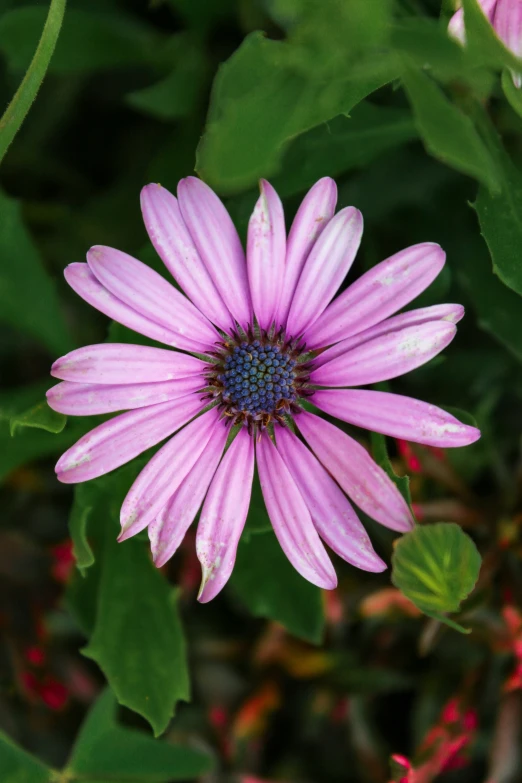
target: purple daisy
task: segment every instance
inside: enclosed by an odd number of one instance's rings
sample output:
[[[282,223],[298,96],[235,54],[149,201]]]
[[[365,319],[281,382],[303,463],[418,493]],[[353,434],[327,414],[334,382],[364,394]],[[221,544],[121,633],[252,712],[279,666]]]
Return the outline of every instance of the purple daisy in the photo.
[[[369,516],[395,531],[408,531],[414,523],[408,505],[386,473],[373,461],[364,447],[334,424],[302,408],[305,399],[330,416],[386,435],[438,447],[462,446],[474,442],[481,433],[433,405],[395,394],[352,388],[397,377],[429,361],[451,341],[464,311],[461,305],[445,304],[394,314],[421,293],[441,271],[446,256],[438,244],[424,243],[407,248],[374,267],[333,300],[354,260],[363,231],[362,213],[350,206],[335,214],[337,195],[335,181],[324,177],[313,186],[301,204],[287,238],[282,203],[269,182],[261,181],[261,193],[249,223],[246,258],[234,224],[219,198],[201,181],[192,176],[179,182],[177,199],[157,183],[144,187],[141,199],[144,221],[154,247],[186,296],[146,265],[118,250],[99,246],[88,251],[86,263],[72,263],[64,272],[69,285],[86,301],[114,320],[169,347],[165,349],[140,345],[102,344],[77,349],[54,363],[51,373],[62,381],[47,393],[51,408],[69,415],[87,415],[126,411],[93,429],[60,458],[55,471],[65,484],[86,481],[111,471],[168,438],[136,478],[121,508],[120,542],[148,528],[155,565],[162,566],[172,557],[201,507],[195,547],[204,572],[199,601],[210,601],[229,580],[250,503],[255,459],[266,507],[280,545],[295,568],[308,580],[322,588],[335,588],[337,576],[321,539],[338,555],[358,568],[377,572],[385,569],[347,496]]]

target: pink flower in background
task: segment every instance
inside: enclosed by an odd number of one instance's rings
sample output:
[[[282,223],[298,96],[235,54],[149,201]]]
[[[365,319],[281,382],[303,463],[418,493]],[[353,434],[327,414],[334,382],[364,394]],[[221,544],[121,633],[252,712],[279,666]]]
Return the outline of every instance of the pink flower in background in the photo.
[[[455,12],[450,21],[448,27],[448,31],[454,38],[462,43],[465,43],[466,37],[464,11],[462,7]],[[489,22],[493,24],[494,13],[498,0],[477,0],[478,3]]]
[[[522,0],[477,0],[484,14],[505,46],[517,57],[522,57]],[[466,38],[464,10],[460,7],[451,19],[448,26],[449,33],[464,45]],[[521,73],[513,72],[513,81],[519,89],[522,85],[522,66]]]
[[[143,219],[154,247],[186,296],[150,268],[119,250],[94,246],[87,255],[87,263],[72,263],[65,271],[66,280],[80,296],[112,319],[169,347],[161,348],[122,344],[100,344],[77,349],[54,363],[51,374],[63,381],[48,392],[49,406],[65,414],[85,415],[127,411],[93,429],[63,455],[55,467],[59,480],[70,484],[102,476],[166,439],[134,482],[121,508],[121,542],[148,527],[155,564],[162,567],[176,551],[201,507],[195,547],[204,573],[199,599],[207,602],[221,590],[231,574],[249,506],[255,459],[265,503],[279,542],[294,567],[311,583],[330,589],[336,586],[336,574],[321,539],[337,554],[358,568],[378,572],[385,568],[346,495],[371,517],[395,531],[407,531],[414,525],[409,508],[392,481],[357,441],[328,421],[302,408],[306,399],[329,416],[397,438],[438,447],[462,446],[474,442],[480,433],[433,405],[395,394],[353,388],[397,377],[429,361],[453,339],[464,308],[451,303],[395,314],[431,284],[444,265],[445,254],[437,244],[423,243],[403,250],[371,269],[334,299],[355,258],[363,231],[362,213],[350,206],[336,212],[336,185],[329,177],[318,181],[303,200],[287,238],[283,210],[278,194],[265,180],[249,224],[246,257],[231,219],[219,198],[201,181],[191,176],[179,183],[177,199],[158,184],[147,185],[142,192]]]

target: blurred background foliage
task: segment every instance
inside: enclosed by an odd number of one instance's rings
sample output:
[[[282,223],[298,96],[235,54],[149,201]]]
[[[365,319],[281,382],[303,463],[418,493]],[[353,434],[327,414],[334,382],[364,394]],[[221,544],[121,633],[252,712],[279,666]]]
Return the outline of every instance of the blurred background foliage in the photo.
[[[495,37],[472,0],[465,0],[469,40],[465,49],[446,36],[451,0],[407,0],[69,0],[58,42],[39,95],[0,166],[0,710],[0,781],[7,783],[213,781],[320,781],[324,783],[451,780],[505,782],[521,780],[522,596],[521,480],[522,378],[522,99],[508,72],[519,64]],[[415,306],[457,301],[468,309],[455,342],[443,355],[390,385],[393,390],[457,409],[477,420],[484,437],[471,447],[450,453],[396,442],[373,441],[374,456],[391,471],[409,475],[412,500],[420,523],[455,522],[471,535],[483,558],[478,584],[455,617],[468,636],[420,613],[436,606],[453,613],[474,584],[464,563],[477,563],[470,539],[455,541],[462,583],[448,581],[418,609],[382,575],[366,575],[336,560],[341,586],[325,595],[295,574],[277,546],[257,487],[231,584],[209,607],[195,604],[199,573],[192,537],[162,573],[152,568],[145,536],[117,546],[118,506],[143,460],[73,490],[55,481],[53,461],[93,423],[52,415],[43,403],[51,361],[76,346],[112,339],[138,341],[134,335],[107,321],[66,287],[61,271],[94,244],[112,244],[163,271],[140,222],[139,191],[150,180],[175,190],[178,179],[195,171],[223,196],[243,237],[257,193],[257,179],[268,176],[284,199],[288,225],[306,189],[321,175],[337,178],[340,207],[355,204],[365,215],[365,236],[350,279],[405,246],[421,241],[438,241],[448,253],[447,267]],[[0,91],[2,106],[14,95],[36,50],[49,8],[46,2],[0,0]],[[390,563],[394,534],[365,519],[378,552]],[[398,565],[393,580],[405,589]]]

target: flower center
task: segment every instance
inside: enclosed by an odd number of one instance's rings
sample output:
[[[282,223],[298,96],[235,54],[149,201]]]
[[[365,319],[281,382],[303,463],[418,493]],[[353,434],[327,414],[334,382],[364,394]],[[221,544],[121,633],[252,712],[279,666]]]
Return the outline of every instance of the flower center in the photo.
[[[266,336],[256,339],[230,338],[222,343],[216,354],[218,361],[208,378],[213,389],[213,398],[218,397],[226,415],[233,417],[237,423],[258,424],[263,428],[274,418],[283,422],[283,415],[300,411],[296,402],[299,396],[311,396],[305,388],[311,366],[302,362],[302,352],[296,341],[288,340],[281,333],[272,338]]]

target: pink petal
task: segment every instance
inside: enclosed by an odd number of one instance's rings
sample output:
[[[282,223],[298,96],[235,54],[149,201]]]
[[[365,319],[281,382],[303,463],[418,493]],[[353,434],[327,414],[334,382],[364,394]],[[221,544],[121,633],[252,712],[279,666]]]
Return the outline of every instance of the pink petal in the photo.
[[[238,543],[246,521],[250,502],[254,469],[254,449],[253,440],[246,429],[242,429],[237,435],[225,455],[211,483],[200,517],[196,539],[196,552],[202,567],[202,582],[198,598],[201,603],[207,603],[220,592],[230,577],[234,566]]]
[[[363,230],[363,215],[353,207],[347,207],[332,218],[313,246],[302,270],[290,307],[287,323],[287,332],[293,336],[298,336],[317,321],[328,305],[346,276],[354,260],[360,244]]]
[[[332,589],[338,584],[335,571],[316,531],[304,499],[283,460],[267,434],[264,434],[256,444],[257,461],[261,487],[266,507],[276,535],[284,552],[294,567],[305,579],[322,588]]]
[[[323,177],[308,192],[301,204],[296,214],[289,233],[287,245],[284,282],[276,322],[285,325],[293,296],[301,273],[306,260],[315,242],[335,213],[337,198],[337,188],[334,180],[328,177]]]
[[[219,424],[219,414],[215,407],[191,422],[165,444],[152,458],[140,473],[127,494],[120,512],[120,520],[122,531],[118,540],[123,541],[144,529],[158,514],[167,503],[202,453]]]
[[[385,392],[348,389],[350,390],[322,390],[315,393],[313,399],[314,404],[326,413],[354,425],[397,438],[442,448],[467,446],[480,438],[480,431],[474,427],[463,424],[450,414],[435,406],[409,397]]]
[[[179,336],[150,318],[138,312],[115,296],[99,282],[86,263],[71,263],[64,271],[64,275],[68,283],[75,292],[96,309],[117,322],[135,331],[152,339],[173,347],[182,347],[186,350],[192,350],[192,347],[181,346]]]
[[[233,326],[233,320],[198,253],[183,220],[177,200],[171,193],[160,185],[152,183],[143,188],[141,194],[141,205],[145,225],[152,243],[163,262],[189,298],[204,315],[225,331],[229,331]]]
[[[498,0],[494,13],[494,27],[497,34],[507,48],[511,50],[513,54],[518,57],[522,57],[522,3],[518,0]],[[493,16],[492,11],[489,16]]]
[[[85,435],[60,458],[55,468],[59,480],[64,483],[75,483],[88,480],[105,474],[124,464],[172,434],[201,410],[202,404],[197,396],[191,395],[181,400],[164,403],[123,413],[100,425]]]
[[[121,251],[102,246],[95,246],[87,252],[87,261],[90,269],[104,287],[126,304],[169,331],[176,336],[178,348],[203,352],[218,339],[217,333],[207,319],[178,291],[160,275],[149,267]]]
[[[464,17],[464,12],[462,8],[459,8],[453,15],[450,20],[448,26],[448,31],[449,35],[463,45],[466,39]]]
[[[323,386],[332,386],[336,387],[365,385],[391,379],[409,372],[427,362],[441,351],[449,344],[456,334],[456,326],[446,321],[431,321],[420,325],[407,327],[381,336],[368,341],[330,361],[312,372],[310,377],[312,383]]]
[[[55,378],[80,383],[105,384],[109,385],[166,381],[203,375],[209,365],[194,357],[174,351],[139,345],[111,343],[103,343],[83,347],[75,350],[56,360],[52,366],[51,373]],[[79,265],[87,268],[85,264]]]
[[[229,430],[221,421],[205,449],[194,466],[173,495],[167,507],[161,516],[161,524],[150,530],[151,546],[154,562],[157,567],[161,567],[174,555],[196,515],[203,501],[221,459]]]
[[[356,567],[367,571],[378,572],[385,570],[386,565],[375,553],[369,537],[343,492],[307,447],[290,430],[278,426],[276,434],[278,450],[298,487],[310,512],[314,524],[320,536],[335,553]]]
[[[410,530],[413,526],[413,520],[407,504],[397,488],[382,468],[378,466],[362,446],[334,425],[309,412],[302,412],[296,418],[296,424],[313,451],[326,469],[354,502],[368,515],[388,528],[402,532]]]
[[[454,324],[458,323],[464,316],[464,308],[457,304],[444,304],[411,310],[389,318],[365,330],[334,345],[327,349],[314,359],[314,366],[318,367],[356,347],[370,340],[401,329],[407,326],[419,325],[431,321],[447,321]]]
[[[422,243],[403,250],[372,268],[357,280],[332,303],[312,326],[306,330],[305,339],[309,348],[327,346],[367,329],[401,309],[421,293],[432,282],[442,269],[446,255],[439,245],[432,243]]]
[[[141,408],[161,403],[180,399],[203,388],[206,384],[202,377],[195,376],[171,381],[140,384],[111,385],[83,383],[76,383],[65,381],[53,387],[47,391],[47,402],[52,409],[67,415],[80,416],[96,415]]]
[[[250,293],[256,318],[261,328],[268,330],[276,316],[284,278],[286,247],[286,233],[283,206],[279,197],[273,187],[265,180],[260,180],[261,193],[249,221],[247,247],[247,263]]]
[[[201,259],[228,309],[237,322],[245,328],[249,326],[252,312],[244,253],[238,234],[228,213],[220,199],[205,183],[194,177],[188,177],[180,181],[178,188],[179,204],[183,218]]]

